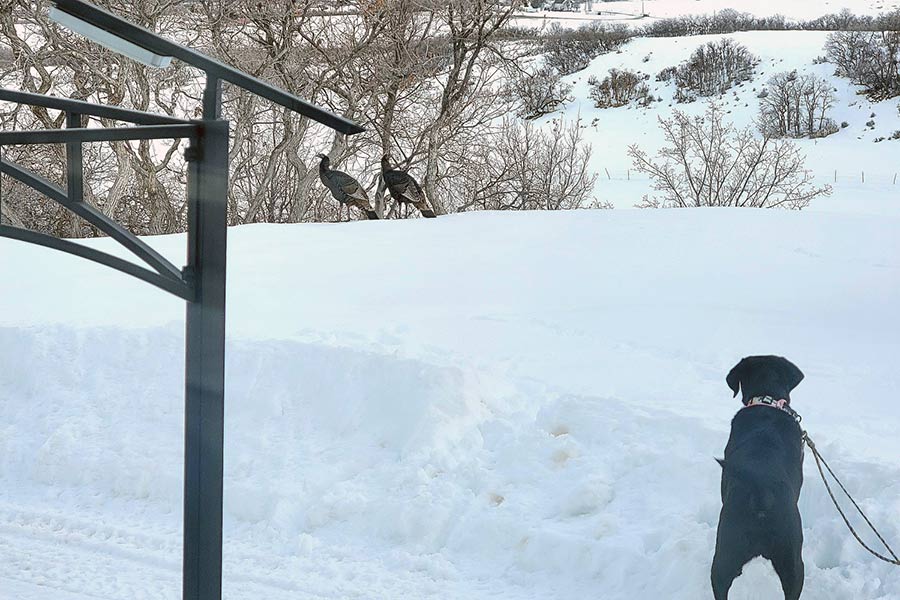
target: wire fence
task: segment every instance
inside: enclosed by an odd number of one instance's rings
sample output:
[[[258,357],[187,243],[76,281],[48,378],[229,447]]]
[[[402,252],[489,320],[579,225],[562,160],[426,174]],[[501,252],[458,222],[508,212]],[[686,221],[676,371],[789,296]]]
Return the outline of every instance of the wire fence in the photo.
[[[833,170],[829,173],[819,172],[815,173],[812,178],[815,183],[837,185],[846,184],[882,186],[887,185],[898,185],[900,181],[900,171],[894,172],[886,171],[848,171]],[[648,182],[652,179],[646,174],[633,169],[615,169],[603,168],[596,172],[599,184],[603,181],[625,181]]]

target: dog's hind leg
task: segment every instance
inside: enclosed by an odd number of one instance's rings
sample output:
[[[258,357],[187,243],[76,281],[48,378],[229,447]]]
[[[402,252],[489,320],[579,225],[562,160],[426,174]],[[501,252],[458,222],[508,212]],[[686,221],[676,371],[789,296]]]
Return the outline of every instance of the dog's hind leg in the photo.
[[[729,591],[734,579],[738,577],[742,572],[743,565],[746,561],[738,560],[733,554],[717,551],[712,564],[711,575],[711,580],[713,593],[715,600],[727,600]]]
[[[776,572],[780,578],[784,594],[785,600],[799,600],[802,591],[804,580],[804,565],[799,550],[788,558],[776,558],[771,561]]]

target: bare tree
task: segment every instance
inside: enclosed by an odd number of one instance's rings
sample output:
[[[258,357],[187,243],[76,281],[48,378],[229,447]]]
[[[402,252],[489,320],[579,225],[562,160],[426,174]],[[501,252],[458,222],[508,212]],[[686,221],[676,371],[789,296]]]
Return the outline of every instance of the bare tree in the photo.
[[[839,131],[837,124],[827,116],[835,101],[834,91],[828,81],[811,74],[798,75],[796,71],[775,74],[760,95],[760,111],[759,126],[762,133],[770,137],[823,137]]]
[[[825,46],[827,59],[838,66],[838,73],[847,77],[856,84],[864,86],[866,94],[877,100],[888,98],[900,95],[900,30],[900,10],[889,17],[895,29],[883,31],[841,31],[830,34]]]
[[[791,141],[756,137],[749,127],[739,131],[723,121],[721,109],[711,102],[704,115],[691,117],[677,109],[671,119],[658,119],[667,143],[654,158],[633,144],[628,150],[636,169],[649,175],[654,183],[654,189],[662,193],[660,197],[645,197],[640,207],[683,207],[728,206],[769,208],[778,207],[800,209],[808,205],[813,198],[831,193],[830,186],[817,187],[812,184],[812,174],[804,168],[805,159]]]
[[[482,148],[483,153],[471,161],[478,174],[472,181],[475,186],[466,193],[472,199],[460,207],[461,210],[485,209],[490,210],[557,210],[587,207],[591,200],[597,176],[589,170],[590,146],[583,142],[581,121],[568,123],[561,119],[554,119],[551,130],[547,131],[536,127],[531,122],[521,123],[506,118],[500,135],[492,139],[493,144]]]
[[[13,68],[4,73],[3,82],[34,93],[62,92],[78,99],[96,99],[140,110],[151,110],[173,115],[187,90],[189,74],[182,64],[163,71],[153,71],[106,50],[46,20],[47,2],[17,0],[0,13],[0,42],[10,50]],[[183,182],[176,173],[180,170],[179,141],[150,143],[145,141],[87,145],[85,156],[85,198],[107,214],[125,221],[138,233],[160,233],[177,230],[184,225],[184,199],[177,193]],[[20,212],[19,218],[30,226],[62,236],[96,235],[93,228],[55,204],[16,195],[6,210]],[[165,0],[149,0],[138,5],[118,1],[102,3],[143,26],[178,31],[179,22],[172,13],[172,2]],[[53,181],[61,182],[66,158],[62,144],[13,149],[7,155]],[[64,124],[65,114],[38,107],[18,107],[0,115],[2,128],[61,128]],[[97,119],[105,126],[115,124],[107,119]]]

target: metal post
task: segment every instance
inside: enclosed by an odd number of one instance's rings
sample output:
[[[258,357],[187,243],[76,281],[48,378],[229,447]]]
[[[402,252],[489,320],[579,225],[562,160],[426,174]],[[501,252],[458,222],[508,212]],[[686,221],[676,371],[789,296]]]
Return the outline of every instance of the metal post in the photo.
[[[66,174],[67,186],[67,197],[73,202],[82,203],[84,194],[83,181],[83,150],[81,142],[68,142],[66,146],[66,154],[67,170]],[[72,112],[66,112],[66,128],[82,128],[82,115]],[[79,227],[77,216],[70,214],[72,230],[78,233]]]
[[[203,121],[200,135],[188,151],[187,157],[190,162],[188,190],[188,264],[184,273],[194,288],[196,297],[187,305],[186,334],[185,487],[184,498],[183,600],[220,600],[222,577],[222,508],[223,486],[226,241],[229,123],[212,117]],[[218,106],[219,82],[213,80],[208,82],[203,108]]]
[[[67,173],[67,196],[70,201],[75,202],[83,202],[83,155],[81,142],[67,142],[66,147]],[[67,128],[82,128],[82,115],[72,112],[66,112],[66,124]]]

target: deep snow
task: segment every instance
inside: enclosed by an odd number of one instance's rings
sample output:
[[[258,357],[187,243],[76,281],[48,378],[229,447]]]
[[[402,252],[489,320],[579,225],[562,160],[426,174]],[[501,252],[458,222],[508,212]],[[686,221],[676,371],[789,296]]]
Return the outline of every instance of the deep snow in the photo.
[[[631,210],[459,215],[432,220],[242,227],[229,231],[225,588],[227,598],[575,598],[692,600],[709,597],[708,576],[719,506],[717,465],[737,403],[723,381],[728,369],[744,354],[780,353],[794,360],[808,375],[793,397],[813,438],[889,539],[900,540],[900,485],[896,356],[900,355],[899,215],[721,209],[668,211]],[[137,281],[50,251],[0,239],[0,415],[0,598],[175,598],[179,596],[183,305]],[[806,595],[817,600],[900,599],[900,570],[873,561],[849,538],[808,459],[801,508],[805,525]],[[734,600],[777,596],[778,584],[768,565],[758,560],[735,584]],[[182,236],[150,237],[150,242],[179,263],[184,254]],[[110,249],[109,239],[88,243]]]

